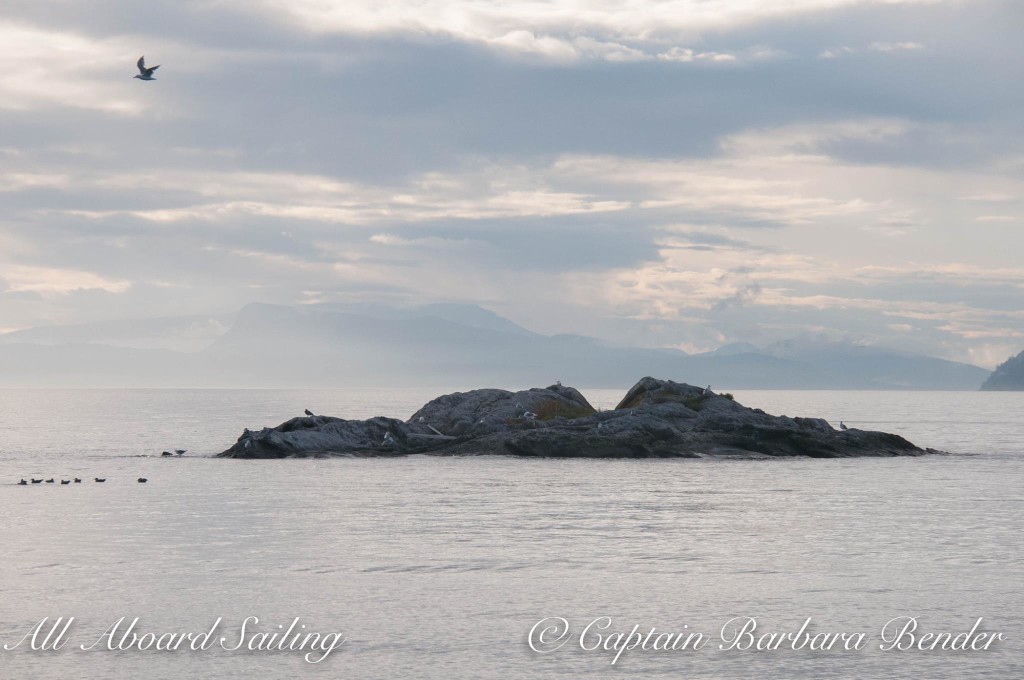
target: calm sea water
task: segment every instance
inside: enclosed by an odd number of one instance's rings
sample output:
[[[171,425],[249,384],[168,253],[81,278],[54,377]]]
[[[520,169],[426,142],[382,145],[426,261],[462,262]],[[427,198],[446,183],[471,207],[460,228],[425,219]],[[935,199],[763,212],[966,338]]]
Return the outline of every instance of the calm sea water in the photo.
[[[1024,518],[1024,394],[739,391],[738,400],[774,413],[843,419],[852,426],[889,430],[959,455],[898,459],[735,461],[522,460],[508,457],[237,461],[208,458],[232,443],[244,427],[274,425],[306,409],[346,417],[410,414],[437,390],[378,391],[0,390],[0,506],[3,550],[0,642],[14,643],[43,617],[76,616],[68,647],[58,652],[0,651],[0,678],[350,677],[355,678],[748,678],[1024,678]],[[758,616],[759,632],[791,632],[812,616],[816,632],[867,632],[867,649],[853,652],[771,651],[627,652],[612,666],[612,652],[585,652],[573,643],[543,656],[526,645],[531,626],[545,617],[564,617],[574,633],[601,615],[612,618],[612,630],[702,631],[713,638],[732,616]],[[258,631],[273,632],[299,615],[310,630],[342,631],[349,640],[318,666],[291,652],[79,651],[121,616],[140,617],[137,632],[201,632],[223,616],[222,632],[233,642],[246,616],[259,616]],[[1008,640],[985,652],[879,652],[877,635],[886,620],[916,615],[922,631],[961,633],[984,616],[983,630],[1002,631]],[[83,484],[18,487],[16,480],[29,477],[86,478]],[[596,406],[612,407],[622,391],[586,391]],[[190,448],[183,459],[160,459],[160,450]]]

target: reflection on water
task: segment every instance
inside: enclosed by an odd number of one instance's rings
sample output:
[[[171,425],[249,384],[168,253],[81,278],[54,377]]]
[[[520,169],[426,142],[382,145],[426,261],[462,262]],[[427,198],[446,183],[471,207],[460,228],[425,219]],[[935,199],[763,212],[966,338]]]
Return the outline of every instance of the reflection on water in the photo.
[[[298,655],[211,652],[1,652],[4,677],[92,678],[390,677],[464,678],[648,676],[662,678],[821,677],[1020,677],[1024,571],[1021,551],[1022,395],[974,393],[737,392],[738,400],[779,414],[819,415],[855,426],[894,430],[923,445],[976,454],[905,459],[714,461],[521,460],[508,457],[231,461],[201,457],[229,446],[243,428],[275,424],[305,409],[344,416],[409,415],[436,391],[0,391],[0,508],[4,515],[2,642],[18,638],[43,616],[77,616],[76,641],[89,642],[120,616],[139,617],[144,631],[201,631],[220,616],[233,631],[250,614],[273,628],[298,616],[313,630],[342,630],[350,640],[319,667],[305,664]],[[541,617],[562,616],[576,626],[609,615],[617,626],[717,632],[726,619],[757,615],[765,630],[795,630],[810,615],[821,631],[876,631],[893,616],[914,615],[932,630],[967,630],[978,616],[1012,639],[1001,648],[981,653],[882,653],[873,646],[858,653],[771,652],[627,653],[614,668],[608,655],[569,650],[538,657],[526,646],[527,631]],[[81,485],[14,485],[27,477],[84,477]],[[589,391],[594,404],[611,408],[622,392]],[[159,451],[179,447],[199,453],[180,459],[159,458]]]

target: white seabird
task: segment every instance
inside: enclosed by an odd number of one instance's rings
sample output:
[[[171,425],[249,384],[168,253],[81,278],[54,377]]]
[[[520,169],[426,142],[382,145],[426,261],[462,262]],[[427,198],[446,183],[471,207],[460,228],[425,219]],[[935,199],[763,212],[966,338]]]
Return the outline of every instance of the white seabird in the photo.
[[[138,61],[137,64],[140,74],[133,77],[135,78],[147,81],[156,80],[153,77],[153,73],[161,66],[158,65],[150,67],[146,67],[144,57],[143,55]]]
[[[702,394],[705,396],[708,396],[712,394],[712,392],[711,385],[709,385],[703,390]]]

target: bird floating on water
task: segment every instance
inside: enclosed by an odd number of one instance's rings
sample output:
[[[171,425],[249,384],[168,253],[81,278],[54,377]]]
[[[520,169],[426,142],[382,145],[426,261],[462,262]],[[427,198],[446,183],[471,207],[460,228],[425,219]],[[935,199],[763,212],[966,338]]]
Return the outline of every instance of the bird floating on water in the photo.
[[[174,453],[179,456],[180,456],[187,452],[187,450],[183,449],[175,449]]]
[[[60,484],[63,485],[67,485],[71,483],[71,481],[69,480],[61,480]]]
[[[145,483],[149,480],[147,478],[141,477],[137,479],[138,483]]]
[[[18,483],[18,485],[26,485],[29,483],[24,479],[22,478]]]
[[[171,452],[167,451],[163,451],[161,454],[162,457],[168,457],[173,455]]]
[[[147,81],[156,80],[153,77],[153,73],[161,66],[158,65],[146,68],[144,56],[141,56],[138,61],[137,64],[140,74],[134,76],[134,78]]]
[[[81,483],[82,481],[82,479],[80,478],[74,478],[74,483]]]
[[[51,478],[46,480],[45,479],[46,483],[54,483],[54,478]]]
[[[32,478],[31,481],[32,484],[38,484],[43,482],[43,479],[36,479]]]
[[[101,483],[106,481],[106,478],[94,478],[94,481],[98,483]]]

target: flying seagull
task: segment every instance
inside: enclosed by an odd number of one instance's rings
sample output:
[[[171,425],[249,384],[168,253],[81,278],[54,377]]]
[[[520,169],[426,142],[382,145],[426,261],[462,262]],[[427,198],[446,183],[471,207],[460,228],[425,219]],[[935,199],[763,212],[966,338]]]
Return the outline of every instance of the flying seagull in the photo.
[[[158,65],[147,68],[145,64],[144,55],[138,59],[137,66],[141,74],[133,76],[135,78],[148,81],[155,80],[153,74],[160,66]]]

